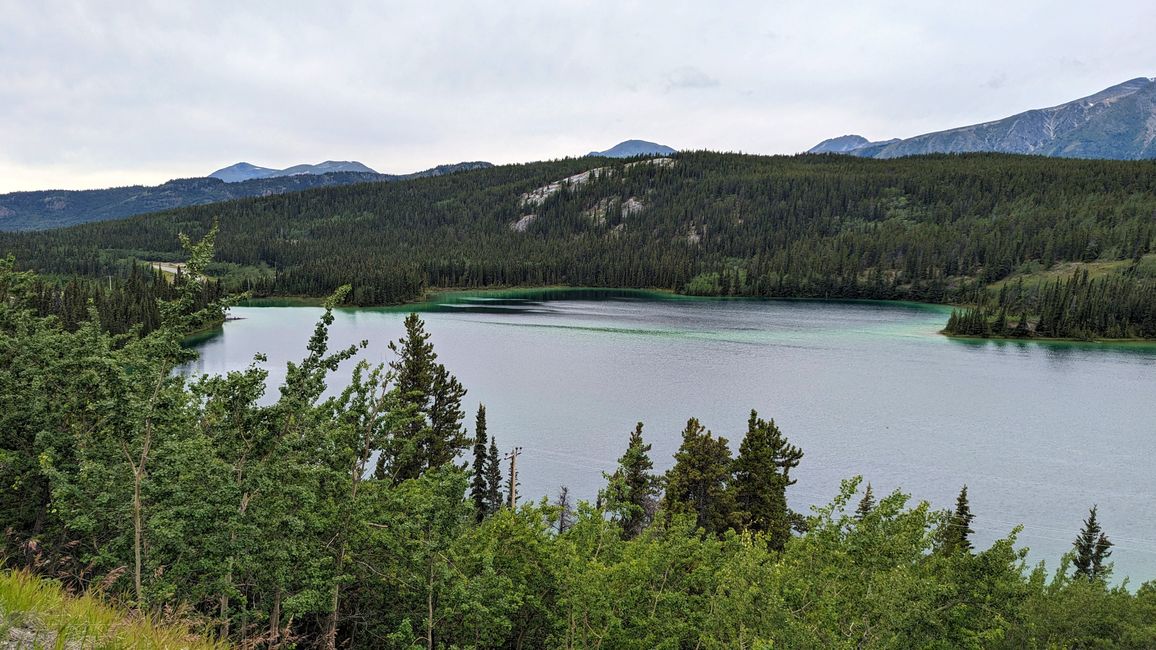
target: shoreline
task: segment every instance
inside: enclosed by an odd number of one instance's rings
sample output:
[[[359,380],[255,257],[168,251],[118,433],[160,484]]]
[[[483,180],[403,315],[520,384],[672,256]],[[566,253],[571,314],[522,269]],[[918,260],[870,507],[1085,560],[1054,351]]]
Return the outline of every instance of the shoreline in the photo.
[[[524,296],[549,292],[611,292],[634,293],[643,298],[649,295],[656,299],[692,301],[696,300],[791,301],[877,304],[941,310],[946,314],[951,309],[958,309],[964,305],[904,300],[857,298],[789,297],[753,296],[703,296],[682,294],[670,289],[617,287],[577,287],[565,285],[492,287],[473,289],[451,288],[431,288],[419,298],[398,304],[361,306],[340,306],[339,310],[421,311],[420,307],[425,306],[429,312],[441,305],[451,305],[460,300],[483,297],[518,299],[532,299]],[[950,334],[941,329],[937,334],[951,340],[1038,343],[1071,343],[1113,346],[1156,345],[1156,339],[1133,338],[1121,339],[1079,339],[1075,338],[984,336]],[[321,307],[326,298],[306,296],[267,296],[240,301],[235,307]],[[224,322],[211,329],[219,330]]]
[[[937,333],[949,339],[968,341],[1018,342],[1029,343],[1072,343],[1117,346],[1140,345],[1156,346],[1156,339],[1134,338],[1113,338],[1091,339],[1035,336],[1027,337],[989,336],[954,334],[941,330]]]

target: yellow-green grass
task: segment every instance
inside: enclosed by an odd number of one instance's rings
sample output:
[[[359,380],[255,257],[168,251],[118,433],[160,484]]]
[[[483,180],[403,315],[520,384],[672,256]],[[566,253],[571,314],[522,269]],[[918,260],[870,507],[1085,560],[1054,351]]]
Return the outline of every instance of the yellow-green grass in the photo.
[[[71,595],[65,592],[57,582],[37,577],[23,571],[0,572],[0,646],[24,648],[91,648],[101,650],[136,650],[157,649],[224,650],[227,646],[218,642],[206,640],[192,633],[186,625],[158,623],[148,616],[120,610],[109,605],[93,594]]]
[[[1078,271],[1087,271],[1090,278],[1095,279],[1126,272],[1132,266],[1133,260],[1123,260],[1082,262],[1067,262],[1057,263],[1047,270],[1042,269],[1026,272],[1017,272],[988,286],[990,290],[998,291],[1005,285],[1014,285],[1022,280],[1025,288],[1033,289],[1041,285],[1069,279]],[[1137,267],[1137,277],[1156,278],[1156,254],[1148,254],[1141,259]]]

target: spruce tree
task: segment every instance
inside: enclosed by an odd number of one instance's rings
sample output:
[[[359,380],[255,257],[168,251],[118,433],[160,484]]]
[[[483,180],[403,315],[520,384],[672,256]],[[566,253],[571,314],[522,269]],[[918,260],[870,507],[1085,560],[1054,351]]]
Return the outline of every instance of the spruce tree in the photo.
[[[1007,328],[1007,318],[1005,310],[1000,309],[996,319],[991,329],[994,335],[1003,335]]]
[[[389,366],[394,375],[394,389],[397,393],[400,424],[384,445],[375,469],[375,479],[388,479],[395,483],[419,477],[427,471],[450,462],[468,446],[468,439],[461,425],[462,418],[461,401],[466,391],[444,365],[437,363],[437,355],[421,320],[415,312],[405,318],[405,334],[399,341],[390,341],[389,348],[397,357]]]
[[[857,507],[855,517],[857,521],[862,521],[875,509],[876,501],[873,492],[871,483],[868,481],[864,494]]]
[[[1108,569],[1103,563],[1111,554],[1110,548],[1112,544],[1099,525],[1097,518],[1097,506],[1093,506],[1090,510],[1088,518],[1084,521],[1084,526],[1074,543],[1075,557],[1073,561],[1075,576],[1091,580],[1107,576]]]
[[[1028,328],[1028,320],[1026,312],[1022,312],[1020,315],[1019,320],[1011,333],[1011,337],[1024,338],[1030,336],[1030,331]]]
[[[792,518],[787,504],[786,488],[795,482],[789,476],[790,470],[797,467],[803,455],[802,451],[788,442],[774,422],[760,419],[756,411],[752,410],[748,422],[748,429],[740,446],[739,456],[735,459],[733,484],[736,503],[744,527],[753,532],[765,533],[768,545],[775,550],[782,550],[790,536]]]
[[[475,507],[476,520],[480,523],[491,511],[491,507],[488,501],[488,489],[487,472],[488,466],[486,413],[484,405],[479,405],[476,419],[471,488],[470,495]]]
[[[653,463],[648,454],[652,445],[643,443],[642,434],[643,425],[640,421],[631,433],[626,451],[618,462],[618,466],[613,474],[603,474],[609,484],[599,495],[599,500],[621,527],[624,539],[631,539],[639,535],[652,519],[656,506],[660,480],[652,473]]]
[[[568,486],[561,486],[555,505],[558,513],[558,518],[556,524],[556,528],[559,535],[563,534],[573,525],[574,511],[570,496]]]
[[[485,463],[486,493],[486,502],[488,513],[493,514],[501,508],[504,502],[501,489],[502,481],[501,458],[495,439],[490,437],[489,449]]]
[[[399,340],[390,342],[387,347],[397,356],[389,365],[394,375],[394,387],[398,396],[398,410],[404,422],[391,436],[378,458],[374,477],[379,480],[389,479],[396,483],[419,476],[422,469],[422,455],[421,451],[423,431],[428,425],[425,414],[430,398],[430,389],[433,379],[436,356],[423,323],[416,313],[410,313],[404,321],[405,335]]]
[[[734,524],[735,512],[734,495],[729,488],[732,460],[726,438],[716,438],[695,419],[691,417],[682,434],[683,441],[675,457],[675,464],[665,475],[666,491],[663,505],[668,515],[691,514],[695,516],[697,526],[709,533],[720,534]]]
[[[435,468],[450,462],[469,445],[468,438],[461,424],[465,414],[461,409],[461,401],[467,392],[456,378],[441,364],[435,364],[430,390],[430,400],[428,414],[428,427],[423,431],[422,458],[423,471]]]
[[[967,486],[963,485],[957,499],[955,509],[948,516],[941,529],[941,549],[944,554],[949,555],[960,552],[969,553],[974,549],[970,541],[970,535],[975,532],[970,526],[975,517],[971,512],[967,494]]]

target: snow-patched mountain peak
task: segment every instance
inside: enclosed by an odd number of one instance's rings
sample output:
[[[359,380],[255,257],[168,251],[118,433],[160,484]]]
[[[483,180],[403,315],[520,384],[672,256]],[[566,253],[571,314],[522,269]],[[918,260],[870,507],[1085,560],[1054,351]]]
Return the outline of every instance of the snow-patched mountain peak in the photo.
[[[865,157],[886,158],[934,153],[995,152],[1079,158],[1124,159],[1156,159],[1156,78],[1140,77],[1110,87],[1088,96],[1051,107],[1030,110],[1005,118],[892,141],[863,143],[842,138],[825,141],[810,151],[815,152],[843,153]]]

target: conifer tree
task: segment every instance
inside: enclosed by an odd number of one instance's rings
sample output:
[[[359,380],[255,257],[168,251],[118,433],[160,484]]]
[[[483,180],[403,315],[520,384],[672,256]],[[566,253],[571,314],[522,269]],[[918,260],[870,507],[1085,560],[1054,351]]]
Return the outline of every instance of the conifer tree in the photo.
[[[874,510],[876,503],[871,483],[868,481],[864,494],[857,507],[855,517],[858,521],[862,521]]]
[[[398,357],[389,364],[395,376],[394,385],[398,395],[399,420],[403,423],[386,442],[377,462],[375,479],[388,479],[395,483],[418,477],[427,471],[452,461],[468,444],[468,439],[461,426],[461,400],[466,392],[456,378],[441,364],[437,363],[437,355],[421,320],[415,312],[405,318],[405,335],[398,341],[391,341],[388,348]]]
[[[967,486],[963,485],[958,496],[955,508],[952,513],[948,516],[941,529],[941,549],[944,554],[949,555],[959,552],[970,553],[973,548],[969,536],[975,532],[970,526],[975,517],[971,512],[967,494]]]
[[[501,508],[504,502],[501,489],[502,481],[501,458],[495,439],[491,436],[485,465],[486,491],[486,503],[489,515],[495,513]]]
[[[732,460],[726,438],[715,438],[696,418],[690,418],[682,434],[683,441],[675,457],[675,464],[667,473],[665,478],[666,488],[664,507],[668,514],[694,514],[697,526],[709,533],[720,534],[734,524],[735,507],[734,496],[729,488]]]
[[[461,425],[465,414],[461,409],[461,401],[467,392],[456,378],[441,364],[435,364],[433,378],[430,388],[430,401],[428,415],[428,428],[423,431],[425,435],[422,444],[422,455],[423,471],[435,468],[453,461],[456,456],[467,447],[469,441]]]
[[[1093,506],[1090,510],[1088,518],[1084,521],[1084,526],[1074,543],[1075,555],[1073,562],[1076,576],[1090,580],[1106,577],[1108,569],[1103,563],[1111,554],[1110,548],[1112,544],[1099,525],[1097,517],[1097,507]]]
[[[991,326],[991,331],[994,336],[1002,336],[1005,332],[1007,328],[1007,319],[1006,312],[1002,309],[1000,309],[994,321]]]
[[[656,508],[660,479],[652,473],[653,463],[648,454],[652,445],[643,443],[642,434],[643,425],[640,421],[631,433],[626,451],[618,462],[618,466],[613,474],[602,474],[609,484],[599,495],[599,499],[622,528],[623,538],[628,539],[636,538],[650,522]]]
[[[557,517],[556,528],[559,535],[564,534],[573,524],[575,512],[570,497],[568,486],[561,486],[557,499],[554,505],[557,509]]]
[[[405,416],[405,424],[395,432],[378,458],[375,473],[375,479],[390,479],[395,482],[417,477],[422,470],[421,443],[424,429],[427,425],[424,414],[430,398],[430,387],[433,381],[436,354],[420,319],[416,313],[411,313],[404,319],[405,335],[398,341],[391,341],[387,347],[398,357],[389,363],[395,375],[394,384],[399,400],[399,408]]]
[[[470,495],[475,507],[476,520],[480,523],[492,509],[488,499],[488,487],[487,474],[489,457],[487,451],[487,438],[486,413],[484,405],[480,404],[477,412],[475,430],[475,441],[473,449],[473,455],[472,478]]]
[[[1019,338],[1025,338],[1029,336],[1030,332],[1028,328],[1028,320],[1026,312],[1022,312],[1016,325],[1012,331],[1011,336]]]
[[[760,419],[756,411],[752,409],[748,422],[748,429],[740,446],[739,456],[735,459],[733,484],[736,503],[744,527],[753,532],[766,533],[769,546],[776,550],[782,550],[790,536],[792,517],[787,504],[786,488],[796,482],[789,477],[790,469],[797,467],[803,455],[802,451],[788,442],[774,422]]]

